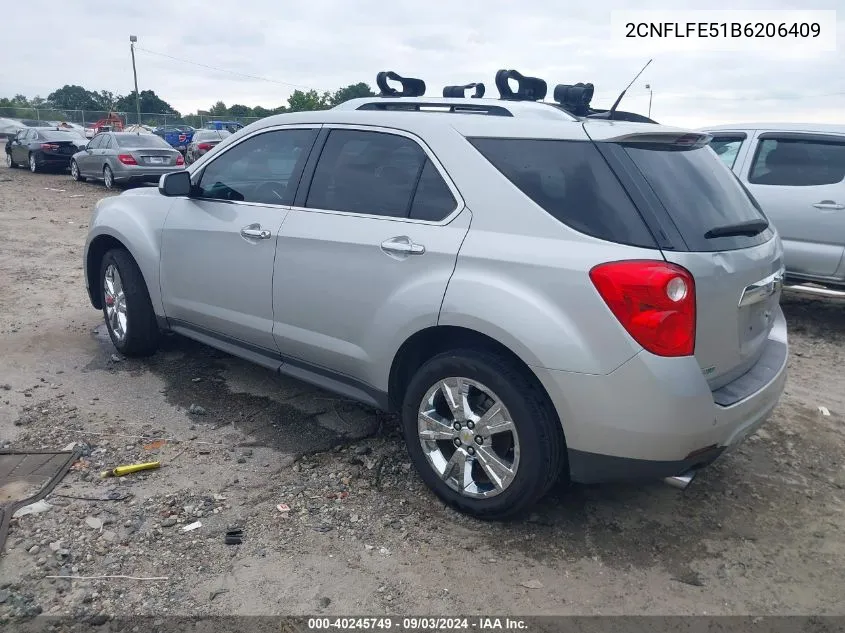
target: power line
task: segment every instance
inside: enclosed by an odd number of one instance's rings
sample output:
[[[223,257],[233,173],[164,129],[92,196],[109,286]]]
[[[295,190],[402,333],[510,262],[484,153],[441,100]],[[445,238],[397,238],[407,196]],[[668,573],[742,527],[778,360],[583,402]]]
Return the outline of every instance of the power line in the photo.
[[[318,90],[309,86],[301,85],[248,74],[221,68],[177,57],[167,54],[150,50],[136,45],[136,50],[167,58],[184,63],[208,69],[233,75],[280,85],[297,88],[302,88],[308,90]]]

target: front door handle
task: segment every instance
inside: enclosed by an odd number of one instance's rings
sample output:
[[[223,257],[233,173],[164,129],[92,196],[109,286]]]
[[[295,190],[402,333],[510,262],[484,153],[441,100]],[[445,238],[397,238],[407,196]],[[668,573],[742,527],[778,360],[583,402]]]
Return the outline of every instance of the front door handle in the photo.
[[[269,239],[273,236],[269,230],[261,229],[260,224],[254,223],[242,228],[240,232],[241,236],[251,239]]]
[[[831,200],[824,200],[820,202],[813,204],[814,208],[825,210],[840,210],[845,209],[845,204],[839,204]]]
[[[399,236],[387,240],[381,243],[382,250],[389,254],[412,255],[421,255],[425,253],[425,246],[415,243],[407,236]]]

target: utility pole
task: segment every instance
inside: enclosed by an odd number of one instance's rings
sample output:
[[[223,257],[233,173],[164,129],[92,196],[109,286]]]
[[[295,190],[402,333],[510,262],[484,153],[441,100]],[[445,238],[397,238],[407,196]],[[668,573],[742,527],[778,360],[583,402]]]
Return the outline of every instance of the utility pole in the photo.
[[[653,92],[650,84],[645,84],[645,88],[649,90],[649,99],[648,114],[648,118],[651,118],[652,99],[653,93]]]
[[[141,123],[140,104],[140,97],[138,88],[137,75],[135,60],[134,45],[137,41],[137,36],[133,35],[129,35],[133,71],[136,100],[137,124],[140,128]]]

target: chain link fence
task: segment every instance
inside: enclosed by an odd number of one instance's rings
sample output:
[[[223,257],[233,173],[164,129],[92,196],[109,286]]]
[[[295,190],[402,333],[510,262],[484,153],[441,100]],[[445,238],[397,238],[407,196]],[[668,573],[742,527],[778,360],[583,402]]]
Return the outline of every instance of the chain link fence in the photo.
[[[44,122],[57,124],[62,122],[74,124],[87,128],[91,128],[98,122],[106,120],[111,116],[117,115],[124,126],[128,126],[137,124],[138,115],[134,112],[118,112],[46,108],[14,107],[0,107],[0,118],[11,119],[30,125],[34,122]],[[202,128],[210,121],[230,121],[237,122],[245,126],[260,119],[262,117],[234,117],[226,115],[216,116],[205,114],[178,116],[174,113],[147,113],[141,112],[140,117],[143,125],[153,128],[168,126],[190,126],[196,128]]]

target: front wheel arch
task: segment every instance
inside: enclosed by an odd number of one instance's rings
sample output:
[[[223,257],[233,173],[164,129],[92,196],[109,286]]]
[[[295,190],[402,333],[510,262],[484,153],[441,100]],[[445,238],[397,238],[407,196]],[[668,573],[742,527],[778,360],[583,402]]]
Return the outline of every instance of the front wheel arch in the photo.
[[[93,308],[102,309],[102,292],[99,281],[99,276],[102,260],[105,255],[109,250],[116,249],[120,249],[129,250],[121,241],[109,235],[100,235],[93,240],[90,244],[86,258],[86,264],[85,268],[90,297]]]

